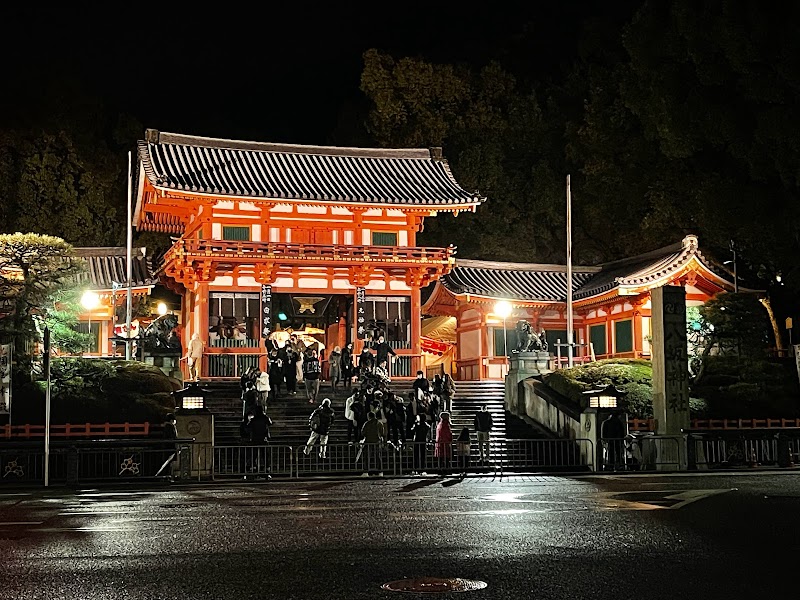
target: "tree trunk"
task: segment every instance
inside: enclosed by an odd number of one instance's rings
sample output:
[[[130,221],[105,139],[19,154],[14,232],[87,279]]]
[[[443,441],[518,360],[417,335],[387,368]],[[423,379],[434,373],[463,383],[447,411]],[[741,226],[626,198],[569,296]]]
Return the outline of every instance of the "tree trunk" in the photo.
[[[781,335],[778,323],[775,317],[769,298],[766,298],[760,298],[759,301],[765,308],[768,314],[770,322],[772,326],[775,339],[775,346],[780,356],[784,349],[783,341]]]

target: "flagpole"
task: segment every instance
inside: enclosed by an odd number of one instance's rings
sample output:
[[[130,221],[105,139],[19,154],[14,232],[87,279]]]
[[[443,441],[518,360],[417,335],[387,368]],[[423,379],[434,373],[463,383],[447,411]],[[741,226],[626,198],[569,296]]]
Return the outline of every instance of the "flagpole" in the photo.
[[[43,347],[44,353],[43,357],[44,369],[46,374],[45,407],[45,433],[44,464],[44,486],[49,488],[49,477],[50,471],[49,466],[50,460],[50,433],[51,411],[51,359],[50,355],[51,347],[49,326],[45,326],[44,331]]]
[[[132,224],[132,184],[131,153],[129,150],[128,157],[127,205],[127,251],[126,255],[127,261],[127,285],[126,308],[126,327],[125,331],[126,339],[125,343],[126,351],[126,360],[130,361],[132,358],[132,349],[131,345],[132,341],[130,337],[132,314]]]
[[[568,174],[566,180],[566,238],[567,242],[566,255],[566,300],[567,338],[568,368],[573,366],[574,345],[573,334],[573,315],[572,302],[573,298],[572,283],[572,248],[571,225],[571,196],[570,175]]]

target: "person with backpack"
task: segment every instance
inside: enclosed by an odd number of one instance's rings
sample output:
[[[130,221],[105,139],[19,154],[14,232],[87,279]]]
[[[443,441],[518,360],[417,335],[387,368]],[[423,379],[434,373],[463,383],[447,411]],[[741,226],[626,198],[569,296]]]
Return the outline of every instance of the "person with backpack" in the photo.
[[[308,402],[312,404],[316,404],[320,384],[321,368],[321,364],[317,356],[317,350],[309,349],[302,365],[303,376]]]
[[[316,442],[319,441],[320,445],[319,452],[319,458],[323,459],[327,459],[327,446],[330,429],[334,420],[334,412],[332,408],[330,399],[324,398],[320,406],[313,411],[309,419],[309,424],[311,431],[309,438],[303,452],[305,456],[309,456]]]

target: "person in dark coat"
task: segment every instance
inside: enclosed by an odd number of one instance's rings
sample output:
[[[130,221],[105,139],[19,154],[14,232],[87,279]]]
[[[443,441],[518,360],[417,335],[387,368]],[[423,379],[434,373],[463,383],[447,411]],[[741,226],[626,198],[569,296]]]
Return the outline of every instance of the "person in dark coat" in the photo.
[[[618,416],[614,413],[610,413],[606,419],[600,424],[600,432],[603,446],[606,448],[606,453],[603,470],[616,470],[622,466],[624,454],[624,438],[626,434],[626,427]]]
[[[422,371],[417,371],[416,378],[412,384],[412,388],[418,400],[422,398],[423,395],[430,392],[430,383],[427,379]]]
[[[427,422],[424,413],[419,413],[412,429],[412,439],[414,447],[413,452],[413,470],[412,474],[424,474],[427,460],[427,442],[431,429]]]
[[[389,343],[385,339],[384,335],[379,335],[377,343],[374,347],[376,354],[376,364],[380,365],[385,361],[387,365],[387,369],[389,369],[389,356],[395,357],[396,353]]]
[[[305,456],[309,456],[315,443],[319,440],[320,445],[319,452],[320,459],[327,459],[327,446],[330,429],[333,423],[335,415],[331,405],[330,399],[324,398],[320,406],[313,411],[309,419],[309,425],[312,430],[304,451]]]
[[[256,471],[261,474],[266,474],[267,478],[272,479],[268,473],[270,469],[270,462],[269,449],[265,447],[268,443],[269,439],[269,428],[272,424],[272,421],[259,405],[253,410],[253,417],[249,425],[250,433],[251,437],[250,441],[251,445],[256,446],[255,453],[255,463]]]
[[[297,377],[297,361],[299,360],[299,356],[292,346],[288,342],[285,346],[286,359],[283,366],[283,372],[286,385],[287,393],[292,396],[296,395]]]
[[[394,406],[393,410],[395,414],[400,442],[400,445],[404,445],[407,438],[407,412],[402,395],[394,395]]]
[[[280,388],[283,382],[284,377],[283,372],[283,362],[277,349],[272,349],[269,354],[268,367],[270,390],[270,401],[274,402],[280,393]]]
[[[258,392],[252,381],[246,381],[246,388],[242,396],[243,404],[243,415],[245,415],[249,412],[254,412],[257,405],[260,405]]]
[[[487,405],[483,405],[481,410],[476,413],[474,419],[474,427],[476,431],[480,458],[480,464],[488,463],[490,451],[490,433],[493,427],[493,419],[491,413],[489,413]]]
[[[353,346],[352,342],[348,342],[342,350],[340,359],[341,367],[341,376],[344,382],[345,388],[350,388],[352,383],[353,371]]]
[[[358,358],[359,377],[363,379],[367,374],[371,372],[375,365],[375,358],[371,351],[365,346],[362,350]]]

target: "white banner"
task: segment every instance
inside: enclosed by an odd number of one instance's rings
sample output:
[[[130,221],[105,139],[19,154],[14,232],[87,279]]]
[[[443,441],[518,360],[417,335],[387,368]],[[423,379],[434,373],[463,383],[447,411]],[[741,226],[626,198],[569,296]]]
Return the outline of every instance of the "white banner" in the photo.
[[[0,344],[0,415],[6,415],[10,414],[11,396],[11,384],[12,344]]]

